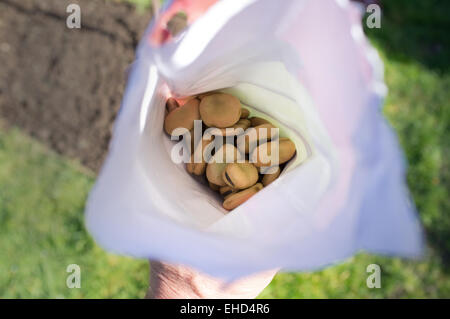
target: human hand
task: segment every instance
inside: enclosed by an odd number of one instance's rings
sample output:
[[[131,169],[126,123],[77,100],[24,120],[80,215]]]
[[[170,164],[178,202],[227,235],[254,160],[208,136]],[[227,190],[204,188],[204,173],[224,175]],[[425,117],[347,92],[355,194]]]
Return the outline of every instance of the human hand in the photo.
[[[170,264],[157,261],[150,261],[150,286],[145,298],[156,299],[196,299],[200,298],[217,299],[247,299],[254,298],[270,283],[277,271],[278,270],[272,270],[259,273],[243,278],[229,284],[221,280],[199,272],[186,266]]]

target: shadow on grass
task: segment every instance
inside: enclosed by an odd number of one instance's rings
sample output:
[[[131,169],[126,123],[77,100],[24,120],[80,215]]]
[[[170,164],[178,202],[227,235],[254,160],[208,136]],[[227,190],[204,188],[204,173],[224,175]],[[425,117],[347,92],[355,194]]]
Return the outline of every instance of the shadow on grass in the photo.
[[[414,59],[429,68],[441,73],[449,71],[450,65],[450,38],[449,34],[450,28],[450,1],[442,0],[397,0],[393,1],[382,1],[382,8],[381,29],[365,29],[370,38],[374,40],[384,48],[389,58],[399,60]]]
[[[383,47],[389,59],[404,60],[413,59],[419,62],[428,68],[433,70],[441,74],[449,71],[450,65],[450,1],[442,0],[404,0],[386,1],[382,1],[382,8],[381,29],[365,29],[367,35]]]
[[[411,103],[401,112],[405,113],[392,121],[402,122],[402,128],[398,130],[409,160],[410,168],[408,179],[409,184],[426,229],[428,243],[441,257],[447,272],[450,272],[450,224],[450,204],[448,191],[450,187],[450,166],[447,160],[450,156],[450,144],[447,139],[450,134],[450,118],[448,110],[448,99],[450,87],[447,86],[450,67],[450,1],[440,0],[397,0],[393,1],[385,0],[382,4],[381,29],[370,29],[366,28],[365,32],[376,46],[381,49],[388,60],[404,63],[417,63],[438,75],[439,82],[433,89],[425,88],[420,79],[411,79],[409,83],[417,84],[427,96],[420,99],[419,95],[412,92],[417,89],[411,86],[406,95],[419,97],[417,100],[409,101],[407,97],[404,103]],[[424,165],[430,156],[424,149],[432,146],[441,152],[442,162],[439,168],[438,176],[432,182],[428,179],[432,173],[423,171]],[[426,128],[425,124],[417,123],[432,118],[441,125]],[[427,108],[426,118],[417,116],[416,110],[420,108]],[[434,144],[430,143],[429,138],[432,134],[438,137]],[[391,87],[392,92],[399,88]],[[421,140],[419,143],[411,140]]]

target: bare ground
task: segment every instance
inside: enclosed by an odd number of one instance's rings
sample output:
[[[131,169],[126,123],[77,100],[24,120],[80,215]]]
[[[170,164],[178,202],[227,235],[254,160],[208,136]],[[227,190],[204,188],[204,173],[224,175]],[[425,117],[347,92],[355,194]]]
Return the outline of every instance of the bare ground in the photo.
[[[17,126],[58,152],[69,157],[79,159],[85,166],[97,172],[106,154],[111,133],[112,124],[119,108],[126,80],[125,71],[134,58],[134,50],[150,18],[150,13],[139,13],[132,5],[121,2],[98,0],[0,0],[0,118],[10,125]],[[81,29],[70,29],[66,27],[66,6],[71,3],[78,3],[81,9]]]

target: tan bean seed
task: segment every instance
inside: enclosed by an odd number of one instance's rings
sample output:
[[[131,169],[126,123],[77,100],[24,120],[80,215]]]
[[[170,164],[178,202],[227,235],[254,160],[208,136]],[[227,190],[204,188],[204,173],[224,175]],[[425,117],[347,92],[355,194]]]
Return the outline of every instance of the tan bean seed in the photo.
[[[245,108],[241,108],[241,114],[240,118],[243,119],[247,119],[250,113],[248,109]]]
[[[222,178],[227,185],[235,189],[245,189],[255,184],[258,180],[258,171],[254,165],[250,163],[229,163],[223,173]]]
[[[245,140],[243,140],[245,144],[245,153],[247,154],[253,151],[256,146],[260,144],[275,138],[278,136],[278,131],[272,124],[266,123],[267,124],[262,124],[255,127],[249,128],[246,132]],[[237,144],[239,145],[239,150],[242,150],[241,144]],[[238,143],[242,141],[238,139]]]
[[[207,126],[211,127],[224,128],[233,126],[239,120],[241,112],[241,105],[239,99],[231,95],[223,93],[219,93],[206,96],[201,99],[199,110],[202,119]]]
[[[263,174],[262,181],[263,186],[267,186],[271,183],[278,178],[281,172],[280,168],[278,167],[277,167],[275,172],[273,173],[268,174]]]
[[[253,164],[257,167],[262,167],[271,166],[275,165],[282,164],[288,161],[295,155],[296,149],[295,145],[290,139],[286,138],[279,138],[281,139],[270,142],[265,143],[255,148],[252,153],[250,157]],[[271,159],[272,155],[272,143],[278,143],[278,148],[276,146],[273,146],[275,151],[278,151],[278,163],[273,163]]]
[[[255,127],[262,124],[272,124],[269,121],[264,119],[260,117],[250,117],[249,119],[251,122],[251,126]]]
[[[202,143],[198,143],[197,147],[196,147],[194,152],[191,156],[190,162],[186,166],[189,173],[196,175],[203,175],[205,172],[207,164],[206,161],[204,154],[207,147],[211,144],[213,140],[212,138],[202,137],[201,142]]]
[[[170,136],[176,128],[185,128],[189,130],[193,129],[194,125],[194,120],[200,120],[199,105],[199,100],[193,99],[188,102],[182,106],[175,109],[166,116],[164,123],[164,129]]]
[[[236,190],[235,190],[229,186],[224,186],[220,187],[219,191],[222,196],[227,197],[227,196],[236,192]]]
[[[227,161],[235,162],[239,158],[241,158],[241,156],[237,149],[233,145],[229,144],[224,144],[214,155],[210,160],[207,165],[206,170],[206,176],[209,182],[213,183],[220,186],[225,186],[226,184],[222,178],[223,172],[227,165]]]
[[[223,207],[228,210],[231,210],[237,207],[242,204],[254,195],[264,187],[261,183],[258,183],[253,186],[249,188],[233,194],[228,195],[225,199],[223,203]]]
[[[210,182],[208,182],[210,188],[214,191],[219,191],[221,187],[217,185]]]
[[[180,106],[176,99],[172,98],[169,98],[166,102],[166,108],[168,112],[169,113],[176,109],[176,108],[180,107]]]

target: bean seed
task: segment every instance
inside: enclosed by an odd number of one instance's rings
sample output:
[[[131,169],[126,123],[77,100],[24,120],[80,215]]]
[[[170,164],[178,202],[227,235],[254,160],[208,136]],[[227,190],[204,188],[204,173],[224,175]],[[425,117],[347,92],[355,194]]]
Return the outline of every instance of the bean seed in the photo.
[[[168,112],[168,113],[172,112],[172,111],[180,106],[176,99],[172,98],[169,98],[166,102],[166,108]]]
[[[241,128],[245,131],[247,129],[251,126],[251,122],[247,119],[241,118],[237,123],[232,126],[234,128]]]
[[[260,125],[263,124],[272,124],[269,121],[264,119],[260,117],[252,117],[248,119],[251,121],[251,126],[255,127]]]
[[[219,190],[220,194],[224,197],[228,197],[227,196],[236,192],[236,190],[235,190],[229,186],[222,186],[222,188],[221,186]]]
[[[278,167],[276,167],[276,171],[273,173],[269,173],[263,174],[262,183],[264,187],[268,186],[271,183],[278,178],[281,172],[280,168]]]
[[[231,95],[222,93],[219,93],[206,96],[201,99],[199,110],[202,119],[207,126],[211,127],[224,128],[233,126],[240,119],[241,111],[241,105],[239,99]]]
[[[229,144],[224,144],[214,155],[210,160],[207,165],[206,170],[206,176],[209,182],[213,183],[220,186],[225,186],[226,184],[222,177],[224,171],[227,165],[227,161],[235,162],[239,158],[241,158],[241,156],[237,149],[233,145]]]
[[[257,183],[251,187],[233,194],[227,196],[224,201],[223,203],[223,207],[227,210],[232,210],[246,201],[254,195],[264,187],[261,183]]]
[[[279,165],[277,164],[282,164],[290,160],[295,154],[296,150],[295,145],[290,139],[286,138],[279,138],[281,139],[270,142],[265,143],[255,148],[250,157],[253,164],[257,167]],[[272,159],[272,146],[275,152],[278,151],[278,162],[274,163]],[[278,148],[276,144],[274,146],[272,143],[278,143]]]
[[[164,123],[164,129],[170,136],[176,128],[185,128],[189,130],[193,129],[194,125],[194,120],[200,120],[199,105],[199,100],[193,99],[188,102],[182,106],[172,110],[166,117]]]
[[[250,113],[248,109],[245,108],[241,108],[241,114],[240,118],[243,119],[247,119]]]
[[[278,130],[276,130],[276,127],[269,123],[265,123],[267,124],[262,124],[255,127],[249,128],[246,132],[245,140],[239,140],[238,139],[238,144],[239,150],[242,150],[242,144],[241,146],[242,141],[245,143],[245,154],[251,153],[256,146],[260,144],[275,138],[278,136]]]
[[[287,162],[292,159],[296,152],[296,147],[294,143],[288,138],[280,138],[279,141],[280,148],[279,153],[279,163],[282,164]]]
[[[258,180],[258,171],[254,165],[250,163],[229,163],[224,171],[222,178],[227,185],[235,189],[245,189],[255,184]]]
[[[210,182],[208,182],[210,188],[214,191],[219,191],[221,187],[217,185]]]
[[[211,91],[209,92],[202,93],[197,95],[197,98],[201,100],[202,99],[207,96],[214,94],[217,94],[221,92],[213,91]]]
[[[195,175],[202,175],[205,173],[206,167],[206,162],[204,154],[206,150],[210,143],[212,143],[213,139],[211,138],[202,137],[201,143],[198,143],[197,147],[196,147],[194,152],[191,156],[190,162],[186,164],[187,170],[188,172]]]

